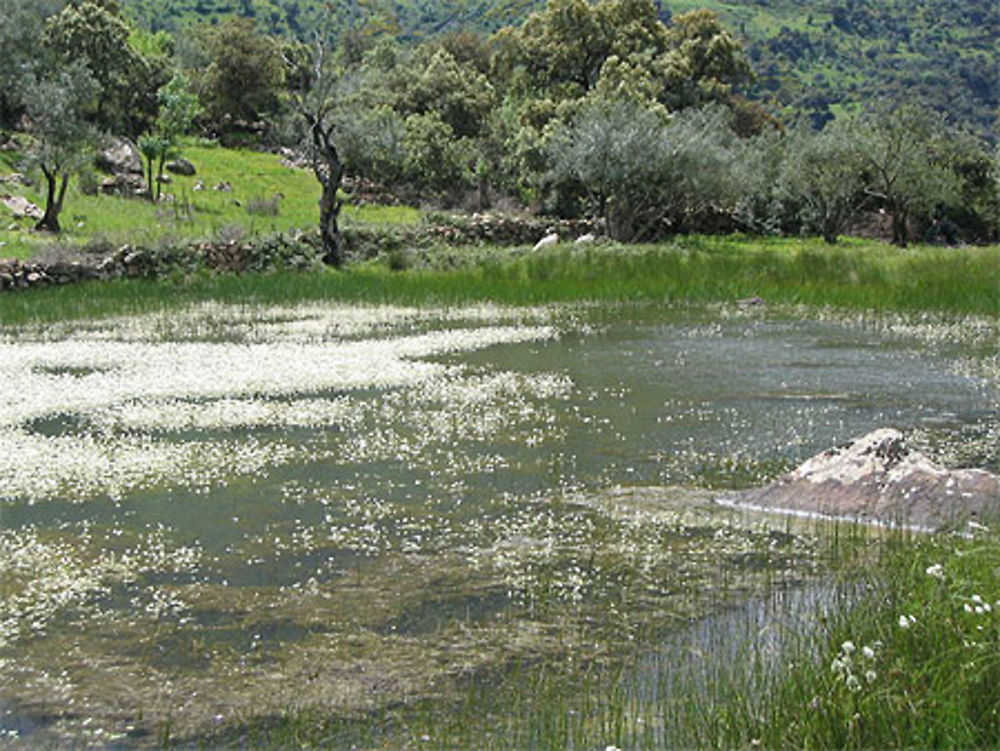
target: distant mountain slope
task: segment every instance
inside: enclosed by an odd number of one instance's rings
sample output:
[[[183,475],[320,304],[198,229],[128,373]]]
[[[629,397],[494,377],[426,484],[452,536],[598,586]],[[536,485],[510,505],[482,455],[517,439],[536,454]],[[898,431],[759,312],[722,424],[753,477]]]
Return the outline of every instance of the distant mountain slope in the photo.
[[[789,113],[804,112],[819,124],[845,105],[876,99],[921,98],[958,121],[995,135],[1000,111],[1000,66],[997,49],[1000,38],[1000,4],[995,0],[836,0],[811,4],[789,0],[676,0],[660,3],[664,18],[700,7],[715,9],[734,32],[741,34],[759,77],[751,94]],[[417,40],[443,32],[464,29],[490,31],[521,20],[545,3],[541,0],[339,0],[124,0],[123,5],[145,26],[170,29],[231,15],[253,16],[266,32],[305,36],[318,27],[355,28],[374,35],[387,34],[406,40]]]

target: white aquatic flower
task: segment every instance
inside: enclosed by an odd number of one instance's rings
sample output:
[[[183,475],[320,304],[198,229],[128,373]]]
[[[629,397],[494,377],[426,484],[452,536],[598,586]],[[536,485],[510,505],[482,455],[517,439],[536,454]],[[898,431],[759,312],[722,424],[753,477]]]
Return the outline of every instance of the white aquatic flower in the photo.
[[[926,574],[932,577],[940,580],[944,580],[944,569],[942,564],[938,563],[930,566],[926,569]]]

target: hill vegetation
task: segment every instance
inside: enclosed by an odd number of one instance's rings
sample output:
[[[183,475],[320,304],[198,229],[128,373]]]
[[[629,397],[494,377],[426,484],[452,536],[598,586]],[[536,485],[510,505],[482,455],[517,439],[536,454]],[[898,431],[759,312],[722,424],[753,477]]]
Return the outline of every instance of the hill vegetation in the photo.
[[[520,23],[502,25],[490,36],[465,30],[433,34],[399,7],[374,3],[320,8],[301,4],[299,36],[322,32],[309,43],[268,33],[269,24],[255,3],[182,5],[132,6],[113,0],[0,0],[0,120],[11,179],[43,207],[34,229],[57,234],[68,229],[62,210],[69,200],[92,205],[70,217],[99,215],[104,192],[146,201],[156,216],[183,213],[185,228],[218,222],[218,216],[189,218],[187,208],[211,204],[184,193],[189,181],[165,175],[165,168],[196,143],[286,152],[311,172],[320,194],[319,224],[327,263],[339,266],[344,257],[337,224],[343,201],[340,189],[346,177],[373,186],[373,200],[480,211],[499,206],[567,220],[585,219],[616,242],[647,242],[689,232],[819,234],[830,244],[865,221],[901,247],[918,238],[947,243],[995,241],[1000,231],[1000,154],[986,137],[916,98],[894,104],[874,95],[857,109],[827,101],[825,111],[790,102],[787,116],[753,96],[768,84],[755,51],[740,39],[753,25],[775,30],[762,13],[742,21],[735,5],[721,15],[707,8],[676,13],[649,0],[552,0]],[[425,17],[483,26],[529,10],[518,2],[491,8],[456,2],[443,9],[422,5]],[[93,174],[93,158],[114,136],[131,138],[140,168],[104,181]],[[817,14],[798,25],[804,40],[814,27],[842,35],[888,29],[853,5],[850,13]],[[237,199],[295,206],[298,217],[314,199],[298,188]],[[175,10],[174,31],[155,30]]]
[[[916,98],[987,135],[996,131],[1000,93],[996,41],[1000,32],[1000,7],[989,0],[885,0],[836,0],[815,4],[776,0],[676,0],[657,3],[659,16],[665,21],[676,15],[703,8],[714,10],[744,45],[758,77],[750,93],[786,116],[801,112],[819,126],[843,109],[876,99],[892,100]],[[271,34],[308,38],[316,29],[333,29],[336,34],[353,34],[361,38],[387,37],[413,42],[460,30],[491,33],[506,25],[517,24],[545,5],[538,0],[505,0],[496,4],[473,0],[358,0],[338,4],[331,15],[329,3],[309,0],[124,0],[125,9],[145,28],[175,32],[199,23],[213,23],[233,15],[253,18],[261,30]]]

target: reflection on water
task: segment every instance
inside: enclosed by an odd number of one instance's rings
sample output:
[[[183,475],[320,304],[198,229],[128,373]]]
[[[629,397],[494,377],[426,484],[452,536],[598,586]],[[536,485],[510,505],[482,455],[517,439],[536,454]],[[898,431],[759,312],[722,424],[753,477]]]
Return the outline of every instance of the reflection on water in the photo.
[[[576,644],[596,654],[614,649],[614,642],[719,608],[765,586],[806,581],[818,566],[813,537],[713,507],[703,490],[761,483],[821,449],[886,424],[914,430],[942,457],[958,457],[956,444],[976,447],[961,456],[995,468],[999,406],[995,348],[911,327],[721,310],[581,309],[427,311],[322,307],[258,311],[205,306],[185,315],[0,334],[0,374],[18,399],[0,408],[0,699],[0,728],[22,741],[70,737],[109,746],[148,743],[168,719],[175,734],[196,733],[295,705],[350,711],[440,692],[451,678],[514,658],[557,659]]]

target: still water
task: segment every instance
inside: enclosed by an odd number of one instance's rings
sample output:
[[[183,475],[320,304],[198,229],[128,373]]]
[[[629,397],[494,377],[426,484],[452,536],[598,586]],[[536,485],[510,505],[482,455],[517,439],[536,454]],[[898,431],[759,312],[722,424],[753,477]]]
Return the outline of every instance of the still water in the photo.
[[[0,378],[6,387],[0,422],[0,730],[13,746],[74,741],[113,748],[154,745],[169,725],[173,738],[203,738],[253,719],[308,706],[345,714],[446,695],[459,680],[517,658],[557,661],[612,652],[620,642],[660,633],[757,592],[808,582],[821,567],[816,538],[777,519],[752,519],[712,506],[712,495],[764,482],[820,450],[878,427],[897,426],[943,462],[997,469],[1000,390],[995,323],[874,318],[724,307],[680,310],[656,307],[425,310],[323,306],[265,309],[208,305],[180,313],[34,329],[0,330]]]

